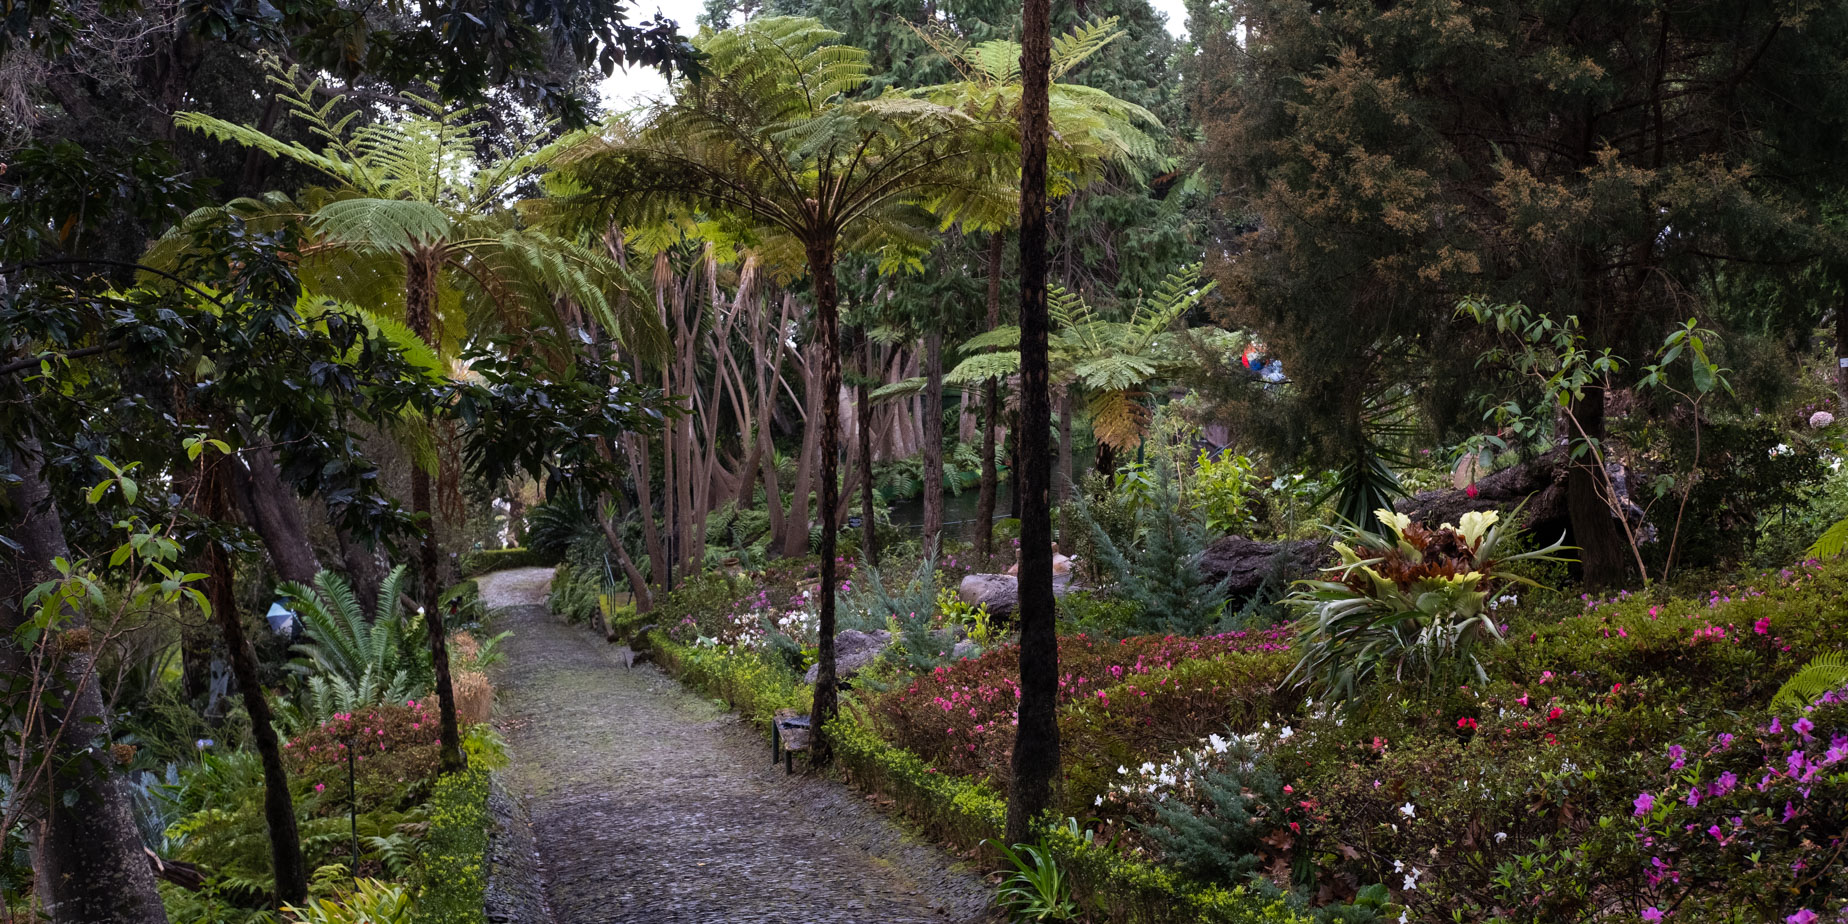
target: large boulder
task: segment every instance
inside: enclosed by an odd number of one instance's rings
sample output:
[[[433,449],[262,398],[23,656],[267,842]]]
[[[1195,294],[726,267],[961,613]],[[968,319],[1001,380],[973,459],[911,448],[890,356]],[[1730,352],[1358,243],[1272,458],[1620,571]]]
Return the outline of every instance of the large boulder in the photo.
[[[884,630],[865,632],[854,630],[844,630],[835,636],[837,680],[845,680],[872,663],[890,642],[891,633]],[[804,679],[807,684],[817,683],[819,664],[810,667]]]
[[[1284,592],[1291,581],[1311,576],[1330,558],[1330,550],[1326,543],[1315,540],[1262,542],[1235,535],[1215,540],[1202,554],[1199,567],[1205,579],[1217,583],[1223,581],[1227,597],[1246,600],[1259,592],[1268,581],[1273,592]]]
[[[1012,616],[1018,605],[1018,578],[1011,574],[992,574],[976,573],[965,576],[958,589],[958,596],[961,601],[972,606],[985,605],[991,616],[1004,618]],[[1062,573],[1055,573],[1053,581],[1054,594],[1062,596],[1072,588],[1072,573],[1068,570]]]

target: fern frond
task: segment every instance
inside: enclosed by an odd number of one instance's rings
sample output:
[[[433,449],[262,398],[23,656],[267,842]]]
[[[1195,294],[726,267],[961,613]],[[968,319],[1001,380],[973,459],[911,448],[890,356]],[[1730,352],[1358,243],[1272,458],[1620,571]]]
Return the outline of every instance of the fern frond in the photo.
[[[1020,355],[1018,350],[977,354],[967,357],[945,375],[943,380],[946,385],[959,386],[971,386],[980,384],[992,378],[1005,378],[1019,371]]]
[[[1780,687],[1771,700],[1770,707],[1773,712],[1793,712],[1805,708],[1825,694],[1848,687],[1848,652],[1837,651],[1818,655],[1800,669]]]
[[[1825,559],[1839,556],[1848,546],[1848,517],[1837,522],[1824,531],[1806,552],[1806,557],[1814,559]]]

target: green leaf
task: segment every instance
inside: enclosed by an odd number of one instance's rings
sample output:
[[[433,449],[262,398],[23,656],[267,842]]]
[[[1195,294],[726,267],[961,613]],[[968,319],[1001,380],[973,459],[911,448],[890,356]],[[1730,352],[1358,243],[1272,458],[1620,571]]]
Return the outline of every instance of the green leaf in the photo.
[[[99,483],[89,490],[86,496],[86,500],[89,505],[96,505],[103,497],[112,482],[108,481],[104,481]]]
[[[138,484],[131,478],[123,477],[120,481],[120,485],[126,502],[130,504],[135,503],[138,497]]]

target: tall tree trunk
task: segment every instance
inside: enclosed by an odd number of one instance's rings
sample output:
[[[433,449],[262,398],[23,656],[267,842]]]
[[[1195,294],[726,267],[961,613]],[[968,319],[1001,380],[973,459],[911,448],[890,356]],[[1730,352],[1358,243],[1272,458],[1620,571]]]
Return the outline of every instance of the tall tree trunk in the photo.
[[[1068,544],[1076,529],[1071,501],[1076,495],[1076,486],[1073,480],[1074,462],[1071,431],[1074,394],[1075,386],[1068,384],[1061,391],[1059,421],[1058,477],[1054,486],[1060,512],[1060,539]]]
[[[1009,515],[1018,520],[1022,515],[1022,497],[1023,488],[1021,479],[1023,464],[1022,445],[1022,417],[1018,406],[1010,415],[1010,428],[1013,436],[1008,442],[1008,451],[1009,465],[1008,484],[1010,491]]]
[[[341,555],[341,567],[364,613],[376,612],[379,592],[387,571],[374,549],[368,547],[364,538],[353,534],[335,524],[335,529]]]
[[[942,331],[934,328],[926,338],[926,385],[922,402],[923,446],[923,532],[926,548],[932,548],[939,541],[944,518],[943,407]]]
[[[110,765],[108,714],[95,675],[89,627],[82,611],[72,611],[50,644],[56,650],[45,663],[50,669],[33,683],[62,702],[41,702],[41,717],[35,727],[22,730],[30,747],[51,749],[44,757],[45,774],[25,774],[13,780],[16,786],[32,788],[15,796],[29,801],[35,836],[36,895],[52,924],[165,924],[166,916],[132,815],[127,790]],[[70,557],[58,508],[51,498],[41,449],[35,437],[19,439],[9,467],[20,480],[6,489],[11,538],[22,548],[0,557],[0,665],[11,678],[25,670],[29,658],[14,642],[14,633],[27,617],[21,598],[33,585],[57,576],[52,562]]]
[[[241,450],[230,468],[231,480],[242,511],[261,539],[280,579],[310,585],[321,568],[308,536],[294,492],[283,483],[274,451],[269,445],[260,443]]]
[[[1021,373],[1020,421],[1017,436],[1020,486],[1021,550],[1018,578],[1018,618],[1020,630],[1020,702],[1005,834],[1009,843],[1029,843],[1044,812],[1050,807],[1060,759],[1056,709],[1058,662],[1054,607],[1049,487],[1051,473],[1048,340],[1046,191],[1049,124],[1050,0],[1025,0],[1022,33],[1020,285]]]
[[[221,631],[246,712],[264,775],[264,813],[268,831],[277,905],[300,905],[306,901],[309,882],[280,743],[258,672],[256,655],[246,635],[233,590],[235,560],[221,545],[209,539],[205,547],[206,575],[204,591]],[[206,460],[199,487],[198,510],[210,520],[224,520],[230,512],[228,471],[240,466],[235,458],[219,457]]]
[[[837,715],[838,703],[835,644],[838,579],[836,557],[838,491],[839,413],[841,374],[837,306],[837,288],[834,273],[834,242],[832,238],[810,243],[807,250],[808,265],[816,301],[816,324],[821,350],[821,370],[819,388],[823,403],[821,410],[820,480],[821,484],[820,598],[818,622],[817,673],[811,716],[811,765],[820,766],[830,763],[832,754],[825,727]]]
[[[996,434],[998,426],[999,396],[998,379],[990,378],[983,383],[982,421],[982,460],[975,529],[975,542],[978,552],[984,561],[993,553],[993,523],[998,484],[998,474],[996,462]],[[999,324],[1001,277],[1004,253],[1004,236],[997,232],[990,236],[988,250],[987,313],[987,330],[994,330]]]
[[[858,461],[862,510],[863,552],[867,561],[877,567],[878,559],[875,510],[875,494],[873,481],[871,432],[873,419],[873,409],[870,401],[868,379],[872,374],[870,342],[865,330],[858,332],[857,364],[860,371],[856,397],[858,410],[857,431]]]
[[[1607,500],[1604,476],[1597,469],[1597,462],[1588,454],[1572,463],[1567,475],[1567,511],[1573,534],[1573,543],[1579,547],[1583,581],[1593,588],[1614,586],[1624,582],[1631,572],[1631,551],[1621,525],[1615,518],[1620,515]],[[1605,390],[1594,386],[1586,389],[1583,398],[1572,405],[1572,413],[1588,438],[1602,440],[1605,434]]]
[[[425,532],[420,544],[419,567],[421,586],[420,597],[432,660],[440,717],[440,761],[443,772],[459,771],[464,765],[447,649],[445,620],[440,610],[439,541],[435,513],[432,507],[430,474],[413,459],[411,471],[412,512],[421,517]],[[420,252],[407,259],[407,316],[413,332],[430,344],[437,343],[434,331],[438,264],[435,255]]]
[[[1838,363],[1837,376],[1838,403],[1835,416],[1840,417],[1848,416],[1848,297],[1839,298],[1835,311],[1835,355]]]

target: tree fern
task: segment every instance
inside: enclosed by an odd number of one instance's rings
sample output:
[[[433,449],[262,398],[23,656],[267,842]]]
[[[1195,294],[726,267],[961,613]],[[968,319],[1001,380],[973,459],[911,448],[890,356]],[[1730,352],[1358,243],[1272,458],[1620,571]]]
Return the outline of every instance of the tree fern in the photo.
[[[1837,651],[1818,655],[1798,671],[1781,686],[1771,700],[1770,707],[1774,712],[1796,711],[1806,707],[1824,694],[1848,687],[1848,653]]]
[[[1824,531],[1806,552],[1807,557],[1813,559],[1825,559],[1839,556],[1848,546],[1848,518],[1837,522]]]

